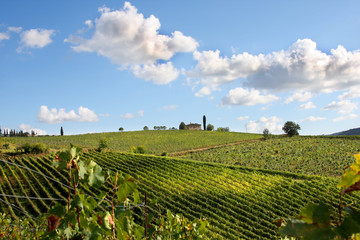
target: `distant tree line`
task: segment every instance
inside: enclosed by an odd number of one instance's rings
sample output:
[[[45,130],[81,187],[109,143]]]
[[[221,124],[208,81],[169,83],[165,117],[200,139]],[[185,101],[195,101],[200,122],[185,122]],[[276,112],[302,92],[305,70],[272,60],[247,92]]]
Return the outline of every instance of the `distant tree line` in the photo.
[[[24,130],[17,131],[14,129],[1,129],[0,127],[0,136],[7,137],[24,137],[35,136],[38,134],[33,130],[31,130],[31,133],[22,131]]]
[[[154,130],[165,130],[168,128],[165,126],[154,126],[154,128],[153,126]]]

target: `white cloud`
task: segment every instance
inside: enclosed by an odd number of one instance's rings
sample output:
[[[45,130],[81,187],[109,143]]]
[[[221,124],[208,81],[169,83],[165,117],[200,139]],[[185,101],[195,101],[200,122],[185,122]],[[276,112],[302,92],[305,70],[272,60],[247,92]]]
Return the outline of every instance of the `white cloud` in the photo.
[[[194,96],[198,97],[202,97],[207,96],[211,94],[211,89],[208,87],[204,87],[202,88],[194,94],[196,95]]]
[[[10,35],[9,34],[4,32],[0,32],[0,41],[5,40],[9,40],[10,39]]]
[[[241,121],[246,120],[250,117],[248,116],[240,116],[242,117],[238,117],[237,120]]]
[[[94,32],[91,38],[87,39],[71,36],[64,41],[74,44],[72,48],[77,52],[95,52],[99,55],[109,58],[113,63],[121,65],[124,68],[131,66],[131,69],[137,77],[144,78],[158,84],[166,84],[177,78],[179,73],[172,65],[172,63],[162,64],[158,64],[158,60],[170,60],[177,52],[191,52],[195,50],[198,45],[195,39],[182,33],[178,31],[174,31],[171,36],[159,34],[159,30],[161,25],[159,19],[152,15],[147,18],[142,14],[137,12],[137,8],[132,5],[125,1],[123,9],[117,10],[111,10],[105,6],[98,9],[101,16],[95,20]],[[148,72],[151,77],[146,77]],[[161,73],[163,70],[163,77]]]
[[[139,110],[138,112],[138,116],[143,117],[144,117],[144,110]]]
[[[24,132],[27,132],[31,134],[32,130],[33,131],[38,135],[45,135],[47,134],[45,130],[40,130],[42,129],[35,128],[29,125],[25,124],[20,124],[18,128]]]
[[[176,110],[178,106],[176,105],[166,105],[168,106],[164,106],[159,110],[168,111]]]
[[[98,117],[95,113],[95,112],[87,108],[80,106],[78,110],[78,114],[79,116],[78,121],[83,122],[94,122],[98,121]]]
[[[269,94],[270,95],[262,95],[261,96],[260,91],[253,89],[250,90],[241,88],[237,88],[229,91],[229,92],[222,100],[221,106],[222,105],[238,105],[251,106],[259,104],[265,104],[279,99],[277,96]]]
[[[317,49],[316,43],[310,39],[300,39],[287,49],[265,55],[261,54],[257,55],[253,55],[246,52],[228,57],[220,55],[220,50],[212,51],[194,52],[194,58],[197,62],[196,67],[187,73],[189,78],[200,79],[203,86],[212,87],[244,78],[243,86],[259,89],[265,89],[279,92],[289,90],[304,91],[313,93],[330,92],[348,89],[352,87],[360,87],[360,50],[348,51],[342,46],[332,49],[330,54],[325,53]]]
[[[338,97],[341,100],[348,99],[359,98],[360,96],[360,89],[358,88],[351,88],[351,89]]]
[[[287,104],[294,101],[304,102],[312,98],[312,93],[310,92],[296,92],[295,94],[287,98],[285,102]]]
[[[123,115],[120,115],[120,118],[125,119],[132,119],[138,117],[144,117],[144,110],[140,110],[136,113],[138,114],[131,113],[127,113]]]
[[[22,31],[22,27],[18,27],[10,26],[9,28],[8,26],[8,31],[12,32],[19,33]]]
[[[87,108],[80,106],[78,110],[78,114],[73,110],[66,112],[64,108],[60,108],[58,111],[56,108],[52,108],[50,111],[47,106],[44,105],[40,107],[40,110],[37,116],[39,121],[48,123],[53,124],[60,123],[66,121],[92,122],[94,122],[98,121],[98,116],[91,110]]]
[[[307,102],[307,103],[300,105],[300,108],[304,110],[311,109],[313,109],[317,107],[311,102]]]
[[[320,117],[310,116],[300,121],[304,122],[302,121],[309,122],[313,122],[317,121],[326,120],[326,118]]]
[[[127,113],[125,114],[120,116],[120,118],[125,119],[131,119],[136,117],[136,115],[131,113]]]
[[[93,27],[93,23],[92,20],[86,20],[85,23],[85,25],[87,25],[89,29]]]
[[[173,66],[171,62],[166,62],[168,63],[160,64],[155,64],[137,65],[132,68],[133,72],[136,77],[144,79],[158,85],[162,85],[167,84],[174,80],[178,77],[179,73],[179,71],[175,68]]]
[[[20,34],[21,40],[21,44],[19,48],[16,51],[21,52],[23,48],[27,47],[32,48],[42,48],[46,46],[52,42],[51,36],[52,37],[53,36],[55,31],[54,30],[42,29],[29,29],[31,30],[24,31]]]
[[[257,121],[250,121],[245,125],[246,127],[246,131],[250,133],[262,133],[265,128],[266,130],[266,128],[272,133],[277,133],[282,131],[282,129],[283,125],[279,124],[281,121],[282,120],[275,116],[269,117],[271,118],[262,117]]]
[[[106,113],[100,113],[99,116],[102,117],[110,117],[110,114]]]
[[[358,115],[356,114],[348,114],[350,115],[343,116],[333,119],[333,122],[337,122],[341,121],[354,119],[358,117]]]
[[[347,114],[352,112],[357,109],[357,104],[348,100],[341,100],[343,101],[336,102],[334,101],[326,106],[326,107],[323,108],[326,110],[331,110],[336,111],[341,114]]]

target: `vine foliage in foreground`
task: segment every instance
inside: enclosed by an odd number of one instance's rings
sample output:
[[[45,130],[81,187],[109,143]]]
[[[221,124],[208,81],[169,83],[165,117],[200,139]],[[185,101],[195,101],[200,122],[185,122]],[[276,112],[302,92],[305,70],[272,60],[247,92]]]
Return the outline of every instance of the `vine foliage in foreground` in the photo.
[[[344,173],[338,185],[340,192],[340,202],[338,209],[337,219],[332,218],[334,215],[331,206],[327,205],[321,201],[317,204],[311,203],[307,204],[301,211],[299,215],[296,219],[290,219],[283,223],[280,229],[281,234],[297,238],[318,240],[339,239],[360,239],[359,232],[360,234],[360,212],[355,209],[353,205],[343,206],[342,199],[343,195],[352,193],[352,192],[360,190],[360,154],[355,155],[356,160]]]
[[[81,149],[71,145],[70,149],[66,151],[57,153],[53,165],[60,170],[66,170],[68,173],[68,185],[69,189],[68,194],[67,204],[56,203],[45,215],[39,216],[35,223],[26,218],[15,221],[3,214],[0,215],[0,237],[7,239],[92,239],[96,240],[101,239],[122,239],[126,240],[151,239],[209,239],[206,235],[208,225],[207,221],[202,219],[190,221],[181,215],[175,215],[168,211],[166,216],[158,217],[153,214],[148,216],[146,225],[148,231],[145,231],[145,227],[135,223],[130,207],[139,204],[140,200],[139,194],[135,180],[129,175],[123,175],[119,173],[104,172],[102,168],[95,162],[91,160],[81,160],[79,156]],[[106,181],[111,186],[105,191],[101,191],[95,198],[85,194],[85,189],[89,189],[89,187],[100,188]]]

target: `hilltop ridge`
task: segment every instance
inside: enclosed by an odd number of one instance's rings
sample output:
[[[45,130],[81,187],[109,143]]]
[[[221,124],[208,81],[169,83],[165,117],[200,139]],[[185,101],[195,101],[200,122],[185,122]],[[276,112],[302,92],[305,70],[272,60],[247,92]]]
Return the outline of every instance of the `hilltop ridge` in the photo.
[[[351,129],[344,131],[340,132],[331,134],[331,136],[336,136],[345,135],[349,136],[354,135],[360,135],[360,128],[353,128],[355,129]]]

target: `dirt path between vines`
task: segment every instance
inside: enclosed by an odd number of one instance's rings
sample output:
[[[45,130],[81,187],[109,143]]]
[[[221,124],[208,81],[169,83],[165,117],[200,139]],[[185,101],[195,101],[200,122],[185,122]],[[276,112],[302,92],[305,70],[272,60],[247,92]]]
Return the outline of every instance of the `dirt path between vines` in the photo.
[[[223,144],[219,145],[207,146],[208,147],[196,148],[192,149],[183,151],[169,153],[168,156],[175,157],[197,152],[205,151],[207,150],[219,148],[229,146],[233,146],[241,144],[245,142],[253,143],[256,142],[263,140],[261,139],[251,139],[249,140],[244,140],[236,142]]]

